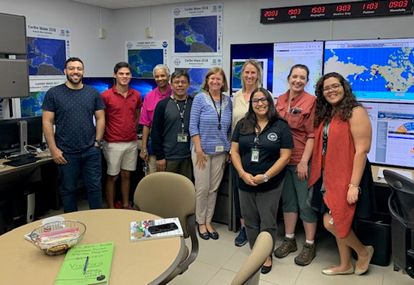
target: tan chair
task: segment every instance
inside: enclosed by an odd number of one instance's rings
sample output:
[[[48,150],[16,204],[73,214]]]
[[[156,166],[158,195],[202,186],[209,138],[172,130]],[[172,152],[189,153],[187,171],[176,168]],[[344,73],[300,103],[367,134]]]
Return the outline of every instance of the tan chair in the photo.
[[[273,248],[273,241],[272,237],[268,231],[262,231],[258,236],[251,252],[247,259],[242,266],[232,281],[231,285],[250,285],[259,284],[260,270],[267,257],[271,255]]]
[[[169,172],[157,172],[146,176],[138,183],[134,196],[134,203],[140,210],[157,215],[164,218],[178,217],[183,228],[184,238],[191,238],[191,252],[186,246],[186,252],[182,260],[174,272],[167,277],[161,284],[165,284],[178,275],[186,271],[191,263],[195,261],[199,248],[195,225],[196,225],[195,216],[195,188],[193,183],[185,176]]]

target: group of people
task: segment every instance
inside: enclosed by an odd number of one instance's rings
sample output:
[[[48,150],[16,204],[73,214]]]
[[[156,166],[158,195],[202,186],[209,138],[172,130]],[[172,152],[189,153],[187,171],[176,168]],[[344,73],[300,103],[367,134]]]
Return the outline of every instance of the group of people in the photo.
[[[241,70],[242,88],[234,96],[233,100],[227,95],[228,83],[223,69],[217,67],[209,70],[199,93],[194,97],[187,94],[191,79],[186,71],[178,70],[171,75],[167,66],[159,64],[152,70],[157,87],[149,93],[142,102],[140,93],[129,87],[131,68],[127,62],[117,63],[114,68],[115,85],[101,94],[82,83],[84,64],[79,58],[69,58],[65,64],[66,82],[47,91],[43,105],[43,125],[45,137],[54,160],[58,165],[61,182],[61,194],[65,212],[76,211],[76,193],[78,178],[82,175],[91,209],[102,207],[101,174],[101,147],[107,163],[106,196],[108,207],[114,208],[115,181],[120,176],[123,208],[129,208],[130,172],[136,169],[138,150],[136,127],[138,123],[143,126],[142,143],[139,155],[148,165],[148,172],[169,171],[181,174],[194,181],[196,192],[196,219],[200,238],[206,240],[220,238],[212,223],[218,190],[222,179],[226,162],[231,161],[235,211],[242,227],[235,241],[236,246],[242,246],[248,241],[252,248],[260,231],[269,231],[276,243],[278,200],[282,199],[285,235],[281,245],[274,250],[274,255],[280,259],[297,250],[295,231],[298,218],[302,220],[306,239],[300,254],[293,259],[297,265],[309,265],[315,256],[315,238],[318,213],[322,213],[325,228],[335,236],[340,256],[340,264],[321,271],[326,275],[349,274],[363,274],[367,271],[374,248],[362,244],[351,228],[353,217],[368,212],[358,209],[365,207],[360,202],[363,173],[368,167],[367,156],[371,141],[371,127],[367,112],[356,100],[348,82],[338,73],[325,74],[317,83],[314,96],[304,91],[309,79],[309,69],[303,64],[293,65],[287,78],[289,90],[279,96],[275,104],[272,94],[262,87],[262,67],[256,60],[247,60]],[[268,257],[260,270],[264,274],[270,272],[272,267],[272,256]],[[356,252],[358,258],[354,266],[351,262],[351,249]]]

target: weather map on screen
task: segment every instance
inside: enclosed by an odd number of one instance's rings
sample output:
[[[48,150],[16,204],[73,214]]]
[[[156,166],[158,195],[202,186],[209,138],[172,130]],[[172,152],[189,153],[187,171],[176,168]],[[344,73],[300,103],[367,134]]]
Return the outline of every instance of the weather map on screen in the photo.
[[[414,104],[378,103],[380,102],[362,102],[369,115],[372,127],[372,138],[371,149],[368,155],[369,160],[373,163],[414,168]]]
[[[324,74],[334,71],[343,75],[350,83],[355,94],[360,101],[396,102],[414,102],[414,39],[386,39],[382,40],[363,40],[325,41],[324,65]]]
[[[310,94],[314,94],[316,82],[322,76],[323,58],[323,42],[315,42],[301,42],[279,43],[274,43],[274,64],[273,95],[278,96],[286,92],[289,88],[287,78],[291,67],[296,64],[305,64],[309,69],[309,81],[304,90]]]

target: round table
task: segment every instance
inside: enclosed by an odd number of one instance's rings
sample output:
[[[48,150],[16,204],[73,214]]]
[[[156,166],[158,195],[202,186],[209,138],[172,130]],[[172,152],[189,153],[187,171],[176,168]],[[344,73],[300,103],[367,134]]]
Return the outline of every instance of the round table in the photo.
[[[171,273],[177,266],[182,258],[185,251],[184,239],[180,237],[175,237],[134,242],[130,242],[130,222],[158,218],[157,216],[143,212],[130,210],[112,209],[100,209],[74,212],[60,215],[67,220],[78,220],[86,224],[87,230],[80,244],[96,243],[113,241],[115,245],[109,284],[156,284]],[[0,236],[0,252],[1,284],[53,284],[61,266],[65,255],[55,256],[48,256],[28,241],[23,236],[42,224],[40,220],[15,229]]]

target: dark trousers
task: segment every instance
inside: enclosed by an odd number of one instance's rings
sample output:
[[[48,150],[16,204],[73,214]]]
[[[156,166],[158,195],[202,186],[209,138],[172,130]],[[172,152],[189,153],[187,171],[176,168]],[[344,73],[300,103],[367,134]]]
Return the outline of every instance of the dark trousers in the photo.
[[[246,232],[250,247],[252,248],[259,233],[266,230],[272,235],[273,243],[274,245],[276,241],[277,231],[277,216],[278,208],[283,186],[283,180],[276,189],[263,192],[248,192],[240,190],[239,189],[241,212],[245,222]]]
[[[101,162],[101,149],[94,147],[88,149],[79,153],[73,154],[64,153],[67,164],[63,165],[59,165],[59,172],[61,183],[60,191],[64,208],[64,213],[77,211],[77,181],[82,174],[84,185],[87,191],[88,200],[90,209],[95,209],[102,208],[102,192],[101,179],[102,175]]]

